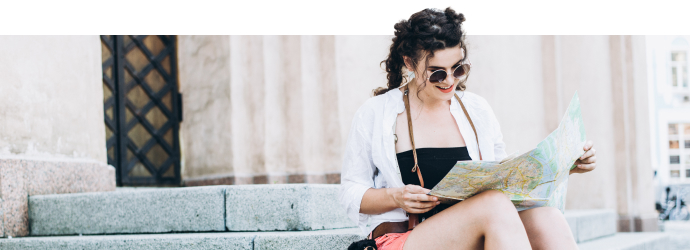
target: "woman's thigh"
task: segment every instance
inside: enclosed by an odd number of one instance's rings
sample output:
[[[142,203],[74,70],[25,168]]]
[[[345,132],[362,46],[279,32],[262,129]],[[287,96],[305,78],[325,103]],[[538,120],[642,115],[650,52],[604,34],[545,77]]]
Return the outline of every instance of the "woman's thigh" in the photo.
[[[558,209],[551,207],[540,207],[521,211],[519,214],[528,236],[531,245],[533,249],[577,249],[577,245],[570,229],[564,216]]]
[[[505,195],[498,191],[486,191],[450,207],[420,223],[409,235],[404,245],[404,250],[427,249],[529,249],[529,242],[526,233],[515,208]]]

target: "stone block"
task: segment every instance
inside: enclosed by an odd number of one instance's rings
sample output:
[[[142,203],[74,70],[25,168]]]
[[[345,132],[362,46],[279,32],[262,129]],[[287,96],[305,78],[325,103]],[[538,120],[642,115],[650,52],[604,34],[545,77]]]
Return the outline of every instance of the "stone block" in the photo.
[[[141,235],[73,236],[41,237],[28,237],[8,239],[0,239],[0,249],[6,250],[35,249],[68,250],[97,249],[102,250],[123,250],[127,249],[148,250],[158,250],[181,249],[189,250],[218,249],[239,249],[252,250],[255,233],[196,233],[192,234],[145,234]]]
[[[333,229],[355,227],[356,225],[347,218],[344,208],[337,201],[339,189],[338,185],[324,184],[272,184],[269,185],[228,186],[226,192],[226,226],[229,231],[293,231]]]
[[[140,233],[184,232],[197,231],[224,231],[224,186],[211,186],[207,187],[175,188],[123,189],[113,192],[31,196],[29,200],[30,214],[31,235],[64,235],[87,234]]]
[[[612,236],[605,237],[578,244],[579,250],[656,250],[667,250],[668,248],[669,235],[662,233],[643,233],[640,232],[636,233],[618,233]]]
[[[583,242],[594,239],[615,234],[617,230],[617,215],[615,211],[603,209],[597,209],[595,210],[568,210],[565,212],[565,216],[573,233],[577,242]]]
[[[365,236],[360,235],[361,231],[357,229],[339,229],[335,230],[326,230],[299,232],[266,232],[258,233],[254,241],[254,250],[285,250],[324,249],[346,249],[352,242],[364,239]]]
[[[25,236],[29,234],[28,197],[34,195],[71,193],[115,191],[115,169],[101,162],[89,160],[46,160],[24,159],[0,159],[0,200],[0,210],[4,211],[4,215],[0,219],[0,236],[4,237],[11,236]]]

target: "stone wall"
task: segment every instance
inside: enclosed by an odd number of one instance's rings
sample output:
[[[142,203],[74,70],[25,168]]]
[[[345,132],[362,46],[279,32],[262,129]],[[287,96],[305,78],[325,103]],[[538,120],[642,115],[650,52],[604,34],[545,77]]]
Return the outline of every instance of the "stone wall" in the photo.
[[[184,111],[185,117],[181,130],[184,172],[183,177],[187,185],[285,183],[339,183],[341,151],[356,109],[371,95],[371,90],[385,83],[385,74],[378,66],[385,56],[391,38],[387,36],[179,36],[180,89],[185,99]]]
[[[105,133],[103,118],[100,42],[98,36],[0,36],[0,101],[0,112],[0,156],[13,155],[23,155],[41,157],[58,157],[90,159],[106,163],[106,153],[103,149],[105,144]],[[92,105],[98,103],[102,105]]]
[[[13,236],[23,236],[28,234],[28,195],[101,191],[115,190],[115,171],[106,162],[104,117],[100,42],[98,36],[0,36],[0,216],[0,237]]]

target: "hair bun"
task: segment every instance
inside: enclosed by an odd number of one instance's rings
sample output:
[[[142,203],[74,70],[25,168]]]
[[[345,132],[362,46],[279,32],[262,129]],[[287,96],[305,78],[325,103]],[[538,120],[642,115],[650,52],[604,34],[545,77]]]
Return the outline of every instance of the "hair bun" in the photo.
[[[445,14],[448,19],[451,20],[455,23],[460,24],[466,20],[463,14],[461,13],[457,13],[451,8],[449,7],[445,9]]]

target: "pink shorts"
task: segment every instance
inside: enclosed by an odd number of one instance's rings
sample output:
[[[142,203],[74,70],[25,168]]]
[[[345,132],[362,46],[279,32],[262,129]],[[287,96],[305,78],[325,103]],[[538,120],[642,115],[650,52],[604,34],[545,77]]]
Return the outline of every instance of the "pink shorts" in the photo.
[[[379,237],[375,239],[377,248],[380,250],[402,250],[405,242],[407,238],[412,231],[409,231],[405,233],[389,233]]]

